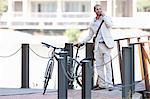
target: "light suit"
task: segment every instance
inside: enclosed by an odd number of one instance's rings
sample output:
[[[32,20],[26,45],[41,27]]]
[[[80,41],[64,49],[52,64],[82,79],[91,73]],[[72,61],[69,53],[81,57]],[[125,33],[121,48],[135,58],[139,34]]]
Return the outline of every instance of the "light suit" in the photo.
[[[96,62],[96,66],[97,72],[100,77],[98,80],[99,87],[105,88],[112,87],[112,77],[111,64],[109,61],[111,60],[111,53],[110,55],[111,50],[114,46],[114,41],[111,35],[110,30],[112,26],[112,22],[111,18],[107,16],[103,16],[103,17],[97,20],[96,19],[95,17],[94,19],[91,23],[89,29],[89,35],[80,43],[85,43],[91,39],[96,33],[99,26],[103,19],[104,21],[104,22],[101,27],[95,41],[95,46],[94,55]],[[106,43],[99,43],[103,41]],[[104,70],[105,67],[106,73]],[[107,84],[110,83],[111,83],[111,84]],[[108,64],[105,64],[106,63]]]

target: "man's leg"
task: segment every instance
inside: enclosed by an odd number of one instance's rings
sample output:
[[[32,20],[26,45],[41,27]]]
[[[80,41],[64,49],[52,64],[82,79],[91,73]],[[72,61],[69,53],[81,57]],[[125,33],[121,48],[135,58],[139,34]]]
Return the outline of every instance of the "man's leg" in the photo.
[[[111,65],[111,58],[110,51],[106,51],[108,52],[104,53],[104,61],[106,69],[106,79],[108,89],[109,87],[113,87],[112,76],[112,72],[111,68],[112,70]]]
[[[98,52],[95,52],[96,66],[97,72],[99,77],[98,80],[99,87],[105,88],[105,80],[104,67],[103,62],[104,64],[103,55],[103,54],[99,52],[101,51],[96,51]]]

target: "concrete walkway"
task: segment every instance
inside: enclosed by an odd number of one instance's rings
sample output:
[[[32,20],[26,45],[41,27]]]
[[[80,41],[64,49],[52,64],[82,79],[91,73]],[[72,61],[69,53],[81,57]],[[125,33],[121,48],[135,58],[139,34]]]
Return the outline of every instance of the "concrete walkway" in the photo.
[[[58,99],[58,94],[57,90],[49,89],[46,91],[45,95],[41,94],[43,93],[43,89],[39,89],[23,88],[0,88],[0,99]],[[91,90],[91,99],[122,99],[122,95],[121,86],[117,86],[116,88],[115,86],[113,91],[108,91],[107,89],[103,90],[95,90],[97,91]],[[83,99],[81,98],[82,92],[83,91],[79,90],[71,89],[73,90],[68,90],[68,98],[66,99]],[[143,82],[142,82],[138,84],[136,84],[135,89],[137,91],[144,90],[145,88],[143,84]],[[133,95],[132,99],[142,99],[141,96],[141,95],[142,94],[137,93],[133,94]]]
[[[22,88],[24,89],[20,88],[19,89],[15,88],[1,88],[0,91],[0,99],[57,99],[57,90],[48,90],[45,95],[42,94],[43,90],[41,89],[26,89]],[[93,91],[92,89],[91,93],[92,97],[91,99],[121,99],[122,96],[121,95],[122,92],[118,90],[111,91],[105,90],[101,90]],[[81,96],[81,90],[68,90],[68,99],[82,99]]]

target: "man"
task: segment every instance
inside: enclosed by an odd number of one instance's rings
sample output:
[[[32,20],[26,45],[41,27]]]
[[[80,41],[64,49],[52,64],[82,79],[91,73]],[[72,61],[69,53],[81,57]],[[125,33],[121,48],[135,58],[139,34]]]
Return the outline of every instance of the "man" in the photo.
[[[111,90],[113,86],[112,82],[112,78],[111,61],[111,50],[114,46],[114,41],[110,33],[110,30],[112,26],[112,22],[110,18],[104,14],[102,10],[102,6],[98,4],[97,3],[94,7],[94,11],[96,15],[96,16],[92,22],[91,23],[89,29],[89,34],[84,40],[79,43],[76,44],[78,47],[84,43],[88,42],[96,33],[102,21],[103,20],[104,20],[103,24],[102,24],[100,29],[95,40],[94,56],[96,63],[96,67],[99,78],[98,81],[98,87],[95,88],[95,90],[100,89],[104,89],[109,88]],[[106,76],[105,74],[104,69],[105,67],[106,72]]]

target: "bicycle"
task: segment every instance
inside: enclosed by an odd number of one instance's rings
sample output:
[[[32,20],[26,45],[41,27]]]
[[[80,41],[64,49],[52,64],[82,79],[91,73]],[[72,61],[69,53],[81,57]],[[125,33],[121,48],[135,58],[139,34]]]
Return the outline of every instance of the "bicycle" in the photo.
[[[41,43],[46,46],[48,48],[52,48],[53,49],[51,54],[51,58],[50,56],[49,58],[46,69],[44,77],[45,78],[44,83],[44,87],[43,96],[45,93],[48,85],[49,79],[51,79],[54,66],[54,59],[58,60],[56,54],[57,56],[56,50],[63,50],[63,48],[58,48],[43,42]]]
[[[49,58],[46,69],[44,77],[45,78],[44,83],[44,87],[43,96],[45,94],[48,84],[50,78],[51,80],[54,64],[54,59],[58,60],[56,55],[57,55],[59,54],[55,51],[58,50],[65,50],[65,48],[61,48],[55,47],[46,43],[42,42],[43,46],[44,45],[48,48],[52,48],[53,49],[51,54],[51,58],[50,56]],[[80,65],[81,66],[80,62],[77,61],[78,53],[79,48],[77,48],[77,50],[75,58],[70,58],[72,57],[67,56],[67,61],[68,59],[67,63],[71,63],[72,60],[73,64],[72,67],[73,65],[73,67],[70,74],[68,71],[64,70],[64,72],[66,76],[70,81],[74,81],[76,78],[76,81],[78,77],[82,77],[79,75],[80,72],[76,70],[79,70]],[[78,81],[77,82],[79,85]]]

